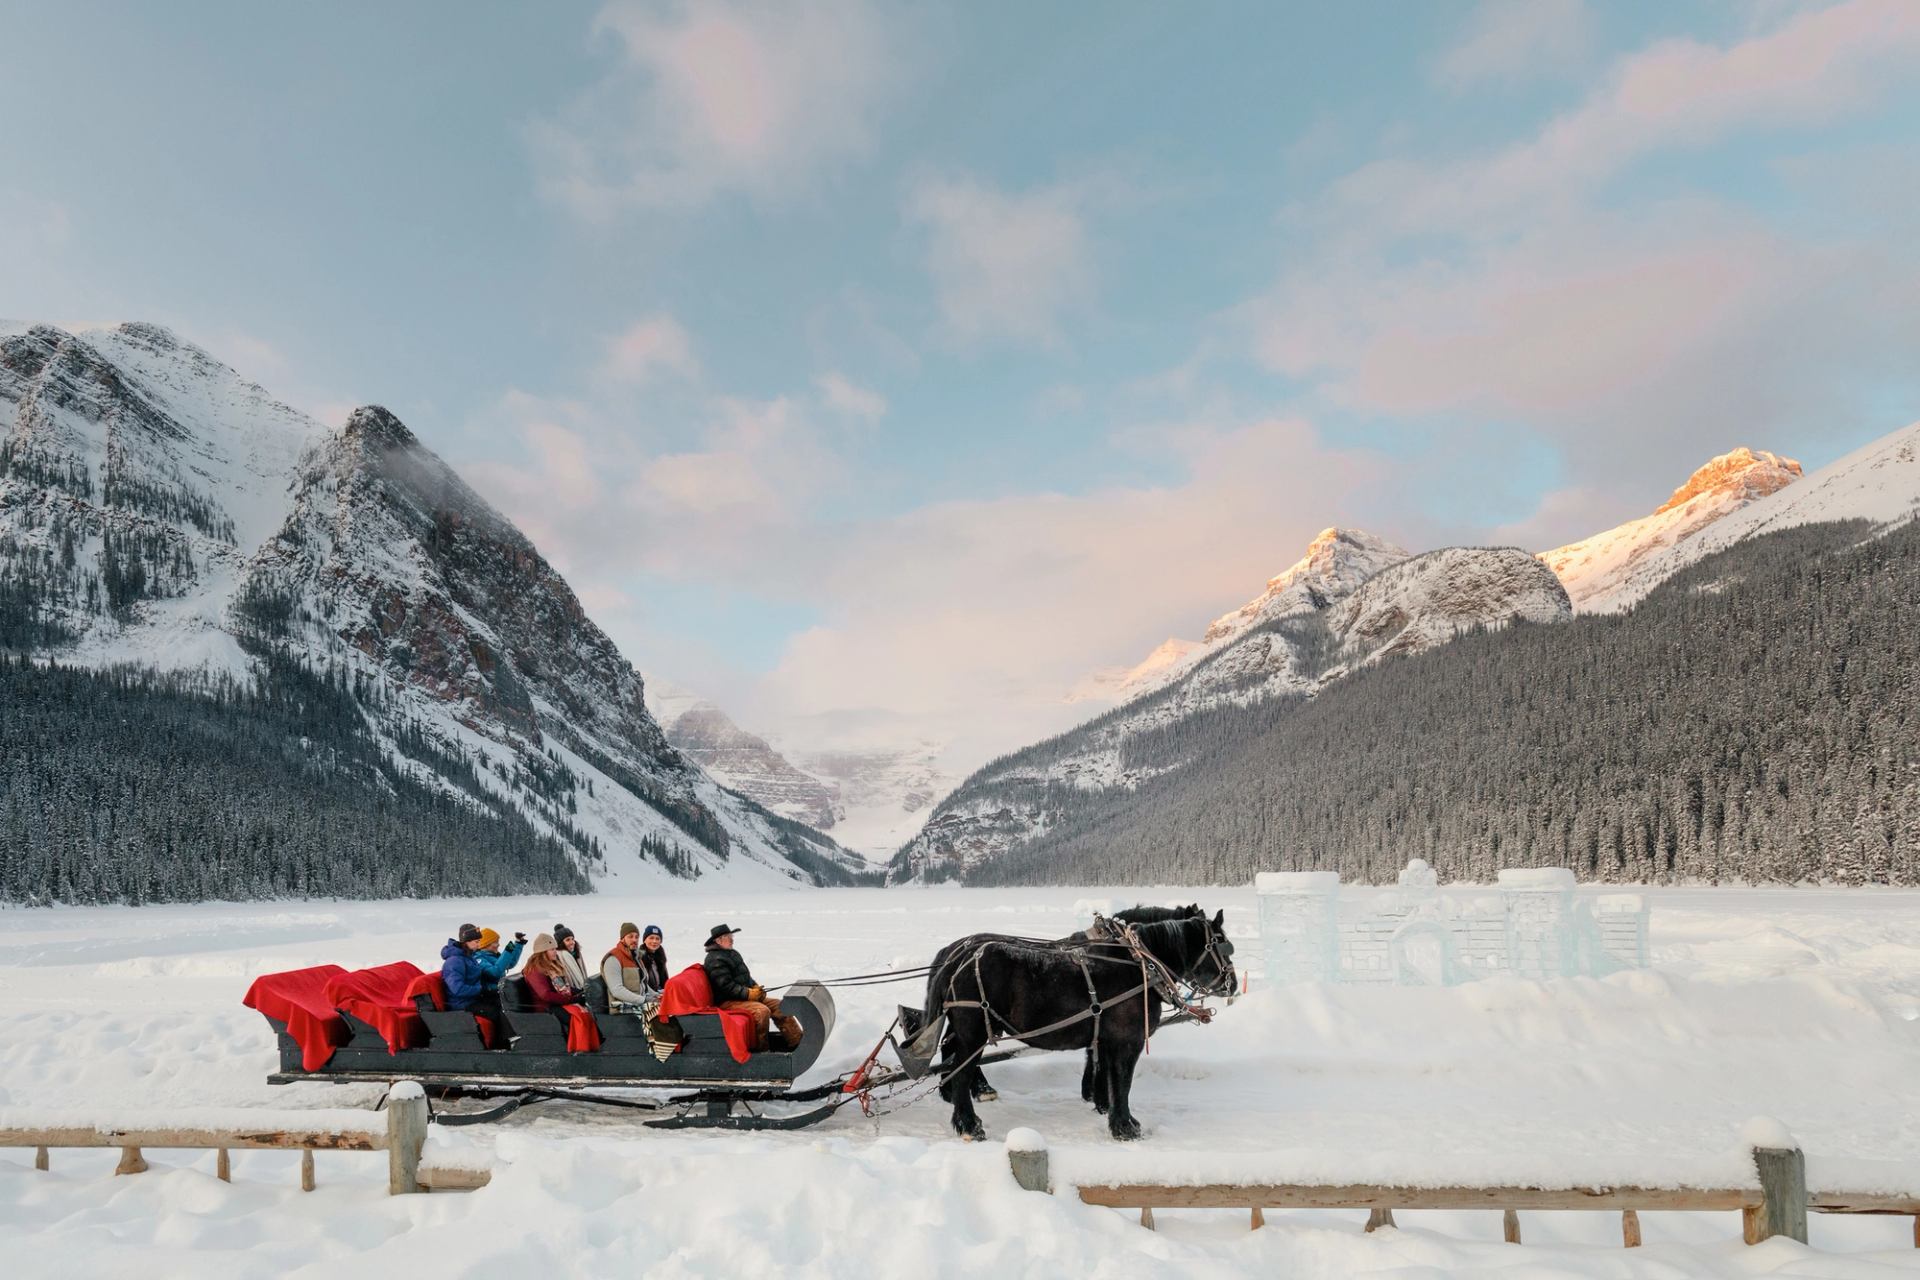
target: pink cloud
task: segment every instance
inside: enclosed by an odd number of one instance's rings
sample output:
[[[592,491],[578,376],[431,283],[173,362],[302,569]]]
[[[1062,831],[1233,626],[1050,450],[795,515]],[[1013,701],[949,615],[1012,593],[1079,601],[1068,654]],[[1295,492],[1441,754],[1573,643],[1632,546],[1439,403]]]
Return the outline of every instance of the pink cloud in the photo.
[[[663,370],[688,377],[697,374],[699,366],[693,352],[690,336],[673,316],[660,312],[638,321],[608,342],[604,370],[607,375],[627,382],[644,382]]]
[[[908,215],[927,230],[927,267],[934,281],[939,308],[950,330],[965,340],[1002,339],[1051,343],[1057,340],[1063,315],[1091,298],[1092,268],[1078,190],[1070,185],[1010,194],[969,178],[926,180],[915,189],[907,204]]]
[[[1630,163],[1651,153],[1710,144],[1742,128],[1823,121],[1860,106],[1911,76],[1920,47],[1920,6],[1905,0],[1851,0],[1828,8],[1799,12],[1775,29],[1723,47],[1688,39],[1665,40],[1618,61],[1602,89],[1522,142],[1486,155],[1447,163],[1388,159],[1362,167],[1336,185],[1330,198],[1306,210],[1314,224],[1349,240],[1384,234],[1490,236],[1544,208],[1566,208]]]
[[[1528,79],[1555,73],[1580,60],[1588,51],[1592,36],[1592,16],[1583,0],[1481,0],[1457,43],[1442,54],[1435,66],[1435,78],[1447,85],[1462,87],[1482,82]]]
[[[868,421],[876,421],[885,416],[889,405],[886,398],[876,391],[853,382],[838,372],[829,372],[816,378],[815,382],[827,407],[839,413]]]
[[[620,0],[601,9],[594,30],[612,35],[622,51],[621,65],[556,119],[541,123],[531,131],[544,192],[585,216],[605,217],[626,209],[695,204],[728,189],[769,197],[793,190],[819,172],[857,160],[871,149],[878,110],[903,79],[899,34],[864,0],[832,0],[801,6],[743,0],[657,5]]]

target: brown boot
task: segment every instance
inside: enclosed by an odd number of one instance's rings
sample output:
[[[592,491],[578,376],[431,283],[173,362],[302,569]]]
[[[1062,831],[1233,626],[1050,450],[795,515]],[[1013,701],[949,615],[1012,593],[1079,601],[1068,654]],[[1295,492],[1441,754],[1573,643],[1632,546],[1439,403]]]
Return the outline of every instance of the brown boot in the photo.
[[[779,1029],[781,1037],[785,1040],[785,1050],[790,1051],[798,1048],[804,1036],[803,1029],[795,1016],[785,1015],[779,1019]]]

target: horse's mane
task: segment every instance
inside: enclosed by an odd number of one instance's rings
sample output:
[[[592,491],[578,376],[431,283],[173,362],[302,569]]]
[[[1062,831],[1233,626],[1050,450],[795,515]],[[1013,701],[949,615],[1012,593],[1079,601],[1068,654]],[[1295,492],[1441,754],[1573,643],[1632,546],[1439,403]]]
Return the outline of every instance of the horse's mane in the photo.
[[[1132,928],[1144,947],[1164,962],[1182,969],[1194,961],[1200,939],[1194,936],[1194,927],[1204,922],[1204,917],[1184,915],[1174,918],[1132,924]]]
[[[1114,918],[1123,922],[1137,924],[1156,923],[1187,918],[1198,918],[1205,915],[1198,903],[1174,907],[1162,907],[1138,905],[1116,913]]]

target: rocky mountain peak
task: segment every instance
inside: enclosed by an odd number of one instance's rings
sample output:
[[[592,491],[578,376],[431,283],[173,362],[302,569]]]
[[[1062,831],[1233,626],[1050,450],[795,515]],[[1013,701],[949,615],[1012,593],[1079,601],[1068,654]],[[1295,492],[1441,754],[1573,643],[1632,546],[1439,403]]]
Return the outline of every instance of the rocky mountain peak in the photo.
[[[1801,463],[1773,453],[1740,447],[1712,459],[1696,471],[1653,513],[1540,555],[1557,572],[1579,612],[1605,611],[1626,607],[1673,571],[1668,559],[1673,550],[1727,517],[1794,484],[1802,475]]]
[[[1319,609],[1334,599],[1343,598],[1383,568],[1407,559],[1410,553],[1386,539],[1362,530],[1331,527],[1322,530],[1309,544],[1302,558],[1268,581],[1261,595],[1211,623],[1202,639],[1212,646],[1276,617]]]
[[[398,418],[383,406],[367,405],[353,410],[346,423],[345,432],[348,439],[362,443],[368,447],[391,449],[412,449],[418,447],[418,439]]]
[[[1570,618],[1573,611],[1567,591],[1552,570],[1531,553],[1517,548],[1451,547],[1416,556],[1380,572],[1330,611],[1328,625],[1346,661],[1370,661],[1428,650],[1475,626],[1494,627],[1517,621],[1556,622]]]
[[[1773,493],[1800,478],[1804,471],[1800,462],[1766,451],[1758,451],[1742,446],[1712,459],[1693,473],[1654,514],[1662,514],[1672,511],[1703,495],[1737,494],[1743,502]]]

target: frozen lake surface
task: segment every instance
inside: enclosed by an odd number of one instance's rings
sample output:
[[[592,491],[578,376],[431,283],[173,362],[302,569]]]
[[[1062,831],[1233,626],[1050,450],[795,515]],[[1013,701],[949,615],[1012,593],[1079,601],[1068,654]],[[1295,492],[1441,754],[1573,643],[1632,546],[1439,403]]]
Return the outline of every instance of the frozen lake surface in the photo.
[[[631,1117],[580,1106],[544,1106],[450,1140],[489,1148],[495,1181],[482,1192],[388,1199],[382,1155],[320,1154],[318,1192],[301,1194],[291,1153],[237,1153],[233,1184],[215,1181],[211,1153],[151,1152],[152,1173],[114,1179],[112,1152],[55,1151],[51,1174],[33,1172],[31,1151],[0,1151],[0,1231],[14,1275],[375,1275],[503,1269],[541,1274],[1080,1275],[1111,1265],[1142,1275],[1920,1276],[1910,1219],[1815,1217],[1811,1250],[1783,1241],[1744,1248],[1736,1214],[1644,1215],[1645,1248],[1622,1251],[1616,1214],[1523,1214],[1527,1245],[1503,1245],[1498,1213],[1400,1213],[1400,1229],[1361,1235],[1362,1212],[1275,1213],[1254,1233],[1240,1212],[1161,1212],[1153,1234],[1122,1213],[1016,1190],[998,1139],[1018,1125],[1046,1135],[1059,1177],[1208,1181],[1705,1185],[1749,1176],[1739,1132],[1756,1115],[1781,1120],[1803,1144],[1813,1185],[1920,1190],[1920,894],[1899,891],[1654,889],[1651,970],[1595,980],[1489,980],[1456,988],[1256,987],[1208,1027],[1172,1027],[1156,1037],[1137,1074],[1133,1101],[1148,1137],[1117,1145],[1078,1096],[1079,1055],[1041,1055],[992,1068],[1001,1100],[981,1107],[993,1143],[959,1143],[937,1098],[874,1121],[850,1108],[816,1129],[785,1135],[671,1134],[640,1130]],[[372,1105],[374,1087],[265,1085],[276,1060],[270,1029],[238,1000],[256,974],[328,962],[354,968],[404,958],[426,967],[462,920],[533,934],[564,920],[597,957],[622,919],[663,925],[674,969],[696,961],[709,925],[729,921],[755,974],[768,984],[923,964],[940,943],[975,930],[1055,937],[1080,927],[1084,906],[1194,901],[1226,909],[1243,970],[1260,973],[1251,891],[1206,889],[732,891],[695,885],[642,897],[0,911],[0,1108],[15,1118],[32,1111]],[[837,1028],[813,1079],[850,1070],[919,987],[840,990]]]

